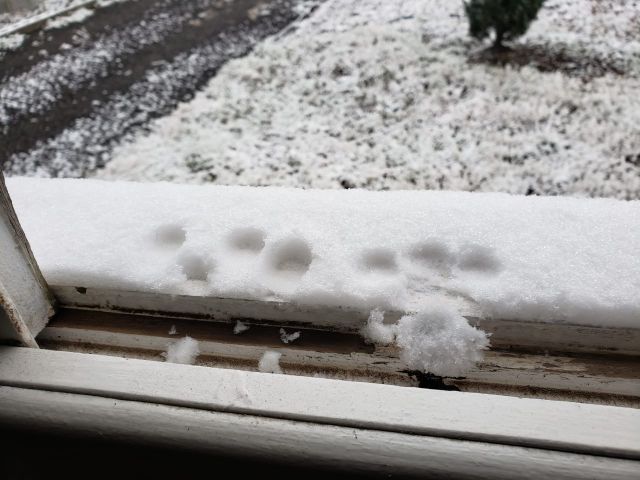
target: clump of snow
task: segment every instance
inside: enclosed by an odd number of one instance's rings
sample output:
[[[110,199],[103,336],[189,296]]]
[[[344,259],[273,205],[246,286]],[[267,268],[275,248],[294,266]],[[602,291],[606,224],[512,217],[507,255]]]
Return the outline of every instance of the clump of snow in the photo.
[[[468,322],[451,303],[431,297],[417,313],[403,316],[396,324],[384,324],[384,312],[379,309],[372,310],[366,323],[360,331],[367,343],[382,345],[396,344],[400,350],[400,359],[411,369],[443,376],[457,376],[466,372],[482,359],[484,350],[489,346],[487,335],[482,331],[470,326]]]
[[[170,335],[175,335],[177,334],[177,330],[175,325],[172,325],[168,333]]]
[[[233,331],[234,335],[238,335],[250,329],[250,326],[245,323],[238,320],[234,326]]]
[[[288,334],[285,329],[281,328],[279,331],[281,340],[284,344],[288,344],[293,342],[302,336],[300,331],[298,331]]]
[[[191,364],[195,363],[195,360],[199,353],[199,345],[198,341],[188,336],[181,339],[169,344],[165,357],[167,362],[183,364]]]
[[[265,351],[259,361],[258,368],[260,372],[267,373],[282,374],[283,372],[280,367],[279,362],[282,355],[281,353],[274,351]]]
[[[443,376],[457,376],[466,372],[482,359],[484,350],[489,347],[489,341],[485,333],[469,325],[466,319],[448,304],[437,302],[431,302],[416,314],[402,317],[395,328],[396,334],[396,342],[400,350],[400,359],[411,369]]]
[[[27,36],[17,33],[19,34],[14,34],[0,37],[0,60],[4,52],[15,50],[21,46]]]
[[[366,324],[362,328],[361,333],[367,343],[382,345],[388,345],[394,342],[396,333],[395,329],[395,325],[390,325],[384,324],[384,312],[378,309],[371,310],[371,312]]]
[[[291,34],[266,41],[247,56],[227,64],[205,89],[168,116],[153,122],[149,133],[141,133],[115,150],[105,170],[96,173],[103,178],[253,185],[297,186],[323,188],[412,189],[442,189],[598,196],[637,199],[640,194],[640,172],[633,160],[640,149],[640,81],[640,42],[634,34],[640,12],[637,2],[606,2],[610,7],[597,7],[585,0],[556,0],[546,2],[540,16],[522,42],[552,50],[560,46],[581,55],[604,56],[626,71],[625,75],[608,74],[588,81],[560,72],[541,72],[532,67],[504,68],[469,63],[467,57],[482,46],[470,40],[461,1],[329,0]]]
[[[372,310],[416,311],[426,298],[437,296],[459,299],[491,317],[637,328],[640,314],[640,201],[520,196],[490,193],[419,191],[374,192],[359,190],[320,190],[147,184],[90,180],[13,178],[6,179],[14,205],[41,268],[49,284],[228,298],[289,301],[301,304]],[[251,244],[259,249],[238,248],[237,236],[248,236]]]

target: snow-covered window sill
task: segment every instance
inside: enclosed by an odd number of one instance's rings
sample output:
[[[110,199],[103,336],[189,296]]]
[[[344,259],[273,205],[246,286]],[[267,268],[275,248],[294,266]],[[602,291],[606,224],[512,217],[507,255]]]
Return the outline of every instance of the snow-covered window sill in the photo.
[[[525,470],[553,478],[632,478],[640,458],[640,412],[637,408],[638,300],[624,290],[639,275],[629,253],[638,246],[622,226],[633,230],[638,204],[552,199],[530,200],[502,195],[326,193],[289,190],[226,188],[44,180],[10,179],[8,183],[18,214],[14,214],[7,190],[1,190],[0,339],[38,348],[0,346],[0,424],[137,441],[294,465],[330,465],[337,470],[376,475],[512,478]],[[617,267],[620,281],[606,288],[608,269],[587,277],[582,291],[562,275],[586,275],[586,261],[597,262],[600,254]],[[573,228],[557,232],[559,221],[574,221]],[[17,217],[22,221],[36,258],[31,252]],[[616,405],[589,405],[541,398]],[[507,227],[519,219],[517,235]],[[542,280],[557,292],[550,298]]]
[[[640,284],[639,202],[441,192],[308,191],[289,189],[191,186],[13,178],[7,180],[8,189],[36,259],[58,303],[58,311],[45,329],[35,329],[37,343],[45,348],[206,365],[428,387],[638,406],[640,383],[635,366],[640,350],[640,299],[636,293]]]

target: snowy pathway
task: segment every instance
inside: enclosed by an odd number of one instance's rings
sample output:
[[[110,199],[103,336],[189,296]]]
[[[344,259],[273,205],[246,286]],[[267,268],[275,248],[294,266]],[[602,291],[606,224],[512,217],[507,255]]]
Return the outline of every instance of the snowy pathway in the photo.
[[[150,2],[133,0],[99,9],[84,21],[46,30],[28,37],[22,46],[0,57],[0,162],[4,162],[4,170],[10,173],[56,176],[83,176],[105,162],[113,144],[125,135],[146,124],[153,118],[170,113],[178,102],[189,99],[197,88],[209,80],[226,60],[246,53],[256,41],[281,29],[301,13],[293,0],[241,0],[230,2],[219,0],[154,0]]]

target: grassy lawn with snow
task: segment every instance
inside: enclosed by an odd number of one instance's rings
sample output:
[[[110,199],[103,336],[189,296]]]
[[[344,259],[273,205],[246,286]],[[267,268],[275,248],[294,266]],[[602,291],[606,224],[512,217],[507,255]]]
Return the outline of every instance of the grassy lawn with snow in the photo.
[[[117,148],[106,168],[96,174],[100,178],[231,184],[334,188],[403,189],[444,189],[638,199],[640,195],[640,39],[637,28],[640,17],[640,4],[622,1],[548,0],[530,29],[505,58],[486,58],[485,45],[469,38],[462,3],[445,0],[367,1],[328,0],[293,30],[262,43],[249,56],[229,62],[192,101],[181,104],[175,112],[151,124],[150,132],[136,135]]]

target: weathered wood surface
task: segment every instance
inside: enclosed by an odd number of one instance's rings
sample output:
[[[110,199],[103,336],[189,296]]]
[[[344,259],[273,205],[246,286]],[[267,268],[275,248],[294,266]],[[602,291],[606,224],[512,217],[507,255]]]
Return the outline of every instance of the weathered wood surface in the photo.
[[[473,442],[434,437],[313,423],[169,406],[155,403],[122,400],[93,395],[51,392],[0,386],[0,423],[21,425],[27,418],[32,427],[38,427],[48,432],[66,432],[78,435],[99,435],[101,439],[120,442],[124,439],[168,448],[189,449],[246,460],[260,460],[298,467],[305,465],[311,470],[364,475],[368,478],[415,478],[512,479],[535,480],[546,478],[561,480],[601,479],[602,480],[637,479],[638,461],[513,446],[484,442]]]
[[[53,305],[54,300],[33,256],[31,249],[19,222],[7,191],[2,173],[0,171],[0,340],[20,343],[27,346],[36,347],[35,336],[45,327],[48,320],[54,313]]]
[[[258,320],[264,323],[283,323],[305,327],[323,328],[341,332],[358,332],[367,319],[370,311],[350,308],[297,305],[281,301],[266,301],[164,294],[70,286],[52,285],[52,289],[62,305],[72,307],[182,318],[221,321],[240,319]],[[471,323],[491,334],[492,348],[528,350],[541,352],[608,353],[636,356],[640,355],[640,329],[595,327],[562,323],[543,323],[523,321],[478,318],[478,312],[471,307],[463,313]],[[392,322],[403,315],[399,312],[386,312],[384,320]]]
[[[188,335],[198,340],[201,354],[197,359],[198,365],[250,370],[256,370],[259,359],[267,348],[282,353],[281,363],[286,374],[315,375],[353,380],[411,386],[419,385],[419,378],[406,371],[406,366],[398,359],[398,351],[392,347],[375,347],[366,344],[357,333],[335,332],[309,327],[285,327],[287,332],[300,331],[302,336],[293,343],[283,344],[280,338],[280,329],[283,324],[271,325],[250,322],[251,328],[240,335],[233,334],[234,322],[215,322],[84,310],[62,309],[37,339],[44,348],[113,355],[163,361],[162,353],[170,342]],[[550,354],[504,349],[487,351],[484,360],[462,378],[443,379],[444,384],[460,390],[640,407],[640,374],[638,358],[624,355]],[[169,333],[174,328],[176,335]]]
[[[640,459],[640,410],[606,406],[468,393],[440,391],[285,375],[277,375],[164,363],[104,356],[0,346],[0,386],[63,392],[229,413],[363,429],[544,449],[617,458]]]

